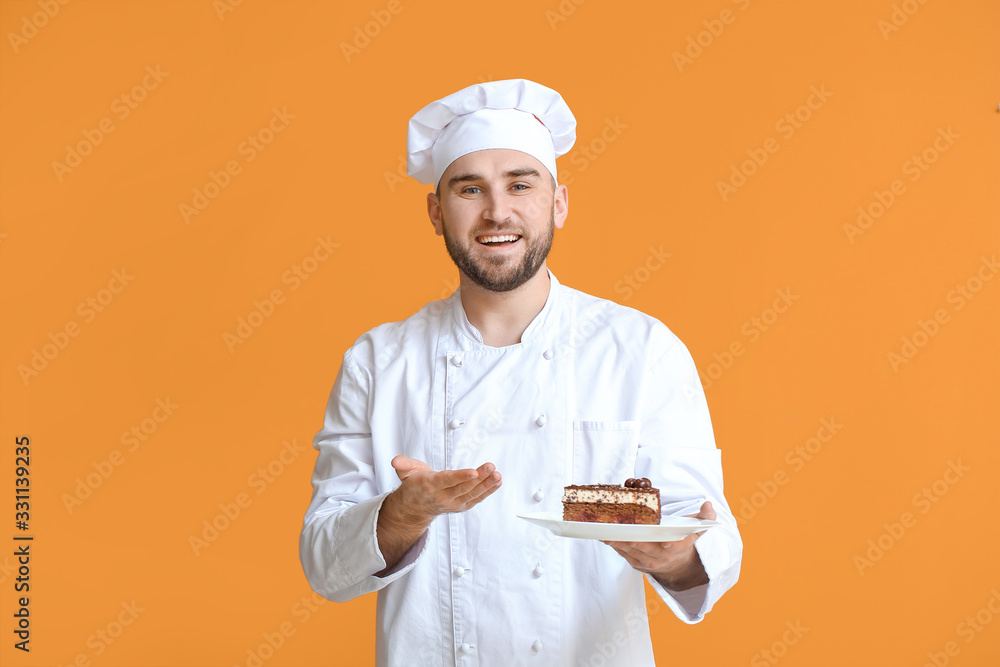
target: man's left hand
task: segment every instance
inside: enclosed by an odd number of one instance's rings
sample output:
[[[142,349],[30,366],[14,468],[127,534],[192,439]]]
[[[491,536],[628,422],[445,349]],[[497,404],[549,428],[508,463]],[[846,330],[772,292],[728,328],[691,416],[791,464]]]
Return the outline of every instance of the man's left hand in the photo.
[[[678,591],[708,583],[709,579],[702,564],[694,543],[704,531],[689,535],[682,540],[669,542],[627,542],[605,541],[604,543],[612,547],[635,569],[651,575],[666,588]],[[717,515],[710,501],[706,501],[701,507],[698,513],[690,516],[698,519],[715,520]]]

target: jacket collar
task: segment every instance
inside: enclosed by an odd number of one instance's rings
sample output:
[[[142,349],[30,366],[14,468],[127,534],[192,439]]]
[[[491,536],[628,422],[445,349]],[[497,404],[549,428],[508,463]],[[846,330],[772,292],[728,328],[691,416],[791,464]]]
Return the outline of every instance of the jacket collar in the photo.
[[[540,335],[550,324],[556,320],[555,307],[559,297],[561,285],[551,270],[547,268],[548,275],[550,280],[550,290],[543,308],[529,324],[521,336],[521,343],[525,343],[534,336]],[[455,324],[460,333],[480,344],[485,345],[481,334],[469,321],[461,301],[460,286],[451,296]]]

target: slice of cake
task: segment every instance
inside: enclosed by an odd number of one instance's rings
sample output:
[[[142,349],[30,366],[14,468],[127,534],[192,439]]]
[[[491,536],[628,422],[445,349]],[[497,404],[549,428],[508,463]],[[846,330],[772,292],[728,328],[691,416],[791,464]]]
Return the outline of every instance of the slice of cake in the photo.
[[[570,521],[635,524],[660,524],[660,498],[659,489],[653,488],[649,478],[634,479],[630,477],[623,486],[608,484],[586,485],[573,485],[565,487],[563,499],[563,520]]]

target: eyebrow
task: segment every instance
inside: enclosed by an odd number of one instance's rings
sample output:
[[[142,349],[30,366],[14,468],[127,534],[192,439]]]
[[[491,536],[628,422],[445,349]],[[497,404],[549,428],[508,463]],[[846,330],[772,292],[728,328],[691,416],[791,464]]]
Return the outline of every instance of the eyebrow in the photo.
[[[448,182],[448,187],[451,188],[460,183],[483,180],[485,180],[485,176],[471,172],[467,173],[458,174],[450,178]],[[519,168],[504,172],[503,176],[506,178],[527,177],[541,178],[538,170],[531,168]]]

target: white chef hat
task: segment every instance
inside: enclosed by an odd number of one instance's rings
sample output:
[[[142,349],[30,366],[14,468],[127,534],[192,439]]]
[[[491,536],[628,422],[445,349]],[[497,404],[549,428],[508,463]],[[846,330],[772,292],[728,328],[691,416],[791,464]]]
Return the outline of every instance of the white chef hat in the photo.
[[[528,154],[539,160],[549,171],[558,183],[555,159],[571,150],[576,138],[576,119],[559,93],[535,82],[523,79],[513,79],[476,84],[431,103],[416,113],[409,121],[407,139],[407,173],[422,183],[434,185],[436,189],[443,173],[454,160],[471,152],[487,149],[514,149]]]

